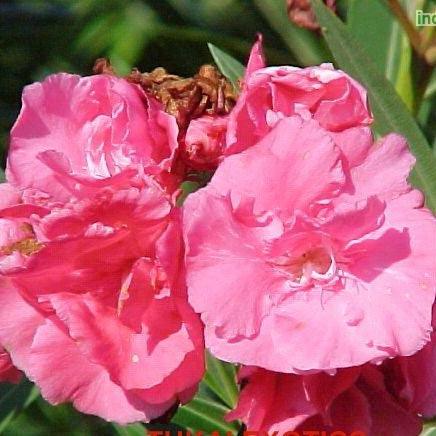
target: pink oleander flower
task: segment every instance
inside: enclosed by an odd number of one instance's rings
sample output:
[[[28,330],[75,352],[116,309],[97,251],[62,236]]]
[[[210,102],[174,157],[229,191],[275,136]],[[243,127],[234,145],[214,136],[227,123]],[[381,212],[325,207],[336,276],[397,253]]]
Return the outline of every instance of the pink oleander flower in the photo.
[[[421,350],[412,356],[408,357],[400,357],[386,361],[381,367],[387,381],[390,389],[401,402],[405,406],[414,413],[419,415],[427,419],[433,419],[436,415],[436,334],[435,330],[436,322],[436,304],[433,307],[433,332],[431,336],[431,341]]]
[[[433,418],[436,414],[436,334],[433,332],[431,341],[421,350],[412,356],[389,359],[378,366],[367,364],[363,366],[338,370],[333,376],[322,373],[307,375],[294,375],[277,373],[253,367],[245,367],[240,370],[239,377],[244,383],[237,407],[227,416],[227,420],[240,419],[251,429],[258,429],[270,432],[274,431],[305,430],[340,430],[348,433],[361,431],[365,436],[388,435],[411,436],[420,434],[421,427],[420,418]]]
[[[71,185],[77,182],[103,181],[138,166],[145,167],[151,172],[165,179],[173,190],[178,181],[173,182],[169,177],[177,144],[178,127],[175,118],[165,113],[159,102],[145,94],[139,87],[119,78],[108,75],[98,75],[86,77],[62,73],[49,76],[43,82],[30,85],[24,89],[22,100],[22,110],[11,132],[11,136],[7,175],[9,182],[23,189],[36,189],[63,201],[68,200]]]
[[[208,186],[189,196],[184,204],[184,227],[189,301],[204,321],[206,345],[215,356],[224,360],[286,373],[314,370],[328,370],[382,361],[388,357],[413,355],[429,341],[431,329],[431,309],[435,296],[434,244],[428,242],[436,239],[436,223],[430,212],[422,206],[422,195],[408,185],[407,178],[414,162],[403,137],[392,133],[368,148],[357,130],[355,138],[350,133],[348,147],[339,148],[333,136],[316,121],[293,116],[282,120],[256,145],[223,161]]]
[[[177,402],[187,402],[192,397],[203,374],[203,341],[201,324],[187,302],[179,214],[165,193],[150,179],[144,179],[142,185],[100,189],[92,198],[76,199],[27,217],[34,233],[34,253],[27,253],[27,261],[20,271],[15,271],[2,281],[0,288],[0,342],[10,353],[14,364],[38,385],[44,397],[53,404],[71,401],[78,410],[121,423],[151,420],[162,415]],[[10,208],[2,211],[9,214]]]
[[[331,64],[323,64],[319,66],[304,68],[288,66],[264,67],[260,36],[252,50],[243,82],[242,90],[235,107],[229,116],[225,155],[237,153],[255,144],[266,135],[281,118],[297,114],[317,120],[323,128],[341,137],[350,129],[361,130],[360,134],[371,135],[368,126],[372,121],[372,116],[368,107],[366,90],[358,83],[342,71],[334,69]]]
[[[189,125],[183,143],[183,158],[188,167],[197,170],[214,170],[218,165],[222,158],[225,142],[225,137],[227,125],[227,116],[214,116],[206,115],[192,120]]]
[[[110,76],[97,76],[83,79],[62,74],[30,87],[24,92],[24,106],[12,133],[8,167],[8,183],[0,186],[0,231],[0,343],[10,354],[13,364],[40,388],[42,395],[53,404],[69,401],[80,411],[123,424],[136,421],[149,421],[162,415],[179,402],[186,403],[194,395],[204,370],[202,324],[187,302],[180,210],[175,207],[171,189],[160,184],[172,177],[170,171],[172,151],[166,156],[165,151],[171,144],[172,120],[133,86]]]
[[[411,410],[408,404],[403,402],[390,387],[391,381],[380,368],[370,364],[360,367],[341,369],[334,375],[323,373],[307,375],[281,374],[254,367],[244,367],[240,372],[240,376],[245,383],[241,393],[237,407],[226,416],[228,420],[241,419],[249,429],[271,432],[277,431],[280,435],[294,430],[300,434],[306,431],[330,432],[339,431],[349,434],[368,436],[394,435],[399,436],[419,436],[422,426],[419,416]]]
[[[13,365],[10,358],[9,354],[0,346],[0,382],[18,383],[22,377],[22,373],[17,369]]]

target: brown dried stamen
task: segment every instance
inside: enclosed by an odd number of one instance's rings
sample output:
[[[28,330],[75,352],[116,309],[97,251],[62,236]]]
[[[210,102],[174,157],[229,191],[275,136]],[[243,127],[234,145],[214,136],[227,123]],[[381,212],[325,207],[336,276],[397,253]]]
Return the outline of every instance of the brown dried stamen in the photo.
[[[38,242],[35,238],[29,237],[16,242],[8,246],[2,247],[0,249],[0,255],[11,255],[12,253],[17,251],[24,255],[29,256],[43,248],[44,245]]]

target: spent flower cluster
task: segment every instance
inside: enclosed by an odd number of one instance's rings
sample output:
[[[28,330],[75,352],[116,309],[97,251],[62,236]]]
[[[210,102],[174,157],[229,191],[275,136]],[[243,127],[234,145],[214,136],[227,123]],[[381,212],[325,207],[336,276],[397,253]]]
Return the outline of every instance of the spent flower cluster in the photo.
[[[156,419],[193,398],[203,375],[205,346],[217,358],[240,365],[241,392],[237,406],[226,419],[241,419],[249,429],[284,432],[290,430],[362,431],[369,435],[418,435],[422,418],[436,415],[436,338],[434,333],[436,223],[420,192],[411,187],[407,179],[415,161],[404,138],[394,133],[374,141],[370,126],[373,120],[364,87],[329,63],[307,69],[288,66],[265,67],[260,37],[252,49],[238,97],[217,70],[204,66],[193,79],[182,79],[159,69],[146,75],[135,71],[127,78],[118,78],[105,63],[95,76],[83,77],[61,73],[24,88],[22,110],[12,130],[5,182],[0,187],[0,346],[0,379],[17,382],[23,371],[50,403],[72,402],[78,410],[123,424]],[[180,185],[202,171],[210,171],[211,180],[179,206]]]

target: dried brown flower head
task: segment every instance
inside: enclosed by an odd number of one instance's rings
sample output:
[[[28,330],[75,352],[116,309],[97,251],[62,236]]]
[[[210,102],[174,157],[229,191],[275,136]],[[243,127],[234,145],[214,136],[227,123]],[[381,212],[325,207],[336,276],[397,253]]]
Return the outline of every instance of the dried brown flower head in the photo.
[[[163,103],[165,110],[176,118],[179,126],[183,131],[189,125],[189,121],[204,114],[213,115],[223,115],[229,113],[236,101],[236,94],[231,84],[220,74],[216,68],[210,65],[202,65],[197,74],[189,78],[183,78],[169,73],[163,68],[159,67],[148,73],[142,73],[135,68],[126,79],[141,86],[145,91],[150,93]]]
[[[106,74],[115,75],[115,72],[109,60],[105,58],[98,58],[94,63],[93,69],[92,70],[94,74]]]

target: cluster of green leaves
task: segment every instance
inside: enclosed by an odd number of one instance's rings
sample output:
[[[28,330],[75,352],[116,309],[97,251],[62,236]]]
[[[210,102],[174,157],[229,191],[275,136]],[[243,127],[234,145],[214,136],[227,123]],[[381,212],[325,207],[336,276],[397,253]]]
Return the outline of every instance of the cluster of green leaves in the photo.
[[[102,4],[97,0],[22,1],[14,2],[26,12],[31,5],[39,4],[42,11],[48,11],[57,18],[48,25],[56,28],[62,19],[52,11],[63,14],[63,20],[71,23],[72,37],[53,45],[52,57],[46,56],[43,63],[23,70],[22,80],[30,82],[54,70],[64,69],[83,73],[91,67],[93,57],[109,56],[119,72],[126,73],[135,64],[145,71],[162,64],[178,74],[192,74],[199,64],[213,61],[235,86],[243,73],[243,64],[255,33],[262,30],[266,37],[266,51],[270,62],[276,64],[314,65],[330,60],[357,79],[367,88],[375,119],[374,129],[377,136],[394,131],[406,136],[417,161],[411,181],[425,192],[428,205],[436,209],[436,106],[436,77],[434,71],[423,75],[423,60],[415,53],[407,35],[387,6],[386,0],[338,0],[338,17],[325,7],[321,0],[311,0],[323,32],[319,35],[297,27],[287,21],[284,0],[254,0],[250,3],[242,0],[167,0],[161,1],[111,0]],[[144,426],[140,424],[126,426],[112,425],[94,417],[83,416],[68,405],[54,407],[47,404],[28,381],[24,380],[19,386],[0,385],[0,433],[11,436],[21,434],[41,435],[60,434],[140,436],[144,434]],[[238,422],[228,423],[223,416],[236,405],[238,393],[235,367],[218,360],[207,354],[207,372],[194,399],[179,409],[169,424],[154,424],[160,429],[181,429],[238,433],[242,425]],[[418,8],[430,8],[432,0],[402,0],[402,4],[411,15]],[[436,434],[436,426],[427,422],[422,435]],[[65,57],[59,48],[71,47],[70,56]],[[7,116],[6,123],[0,123],[0,129],[12,121]],[[0,54],[0,67],[7,61]],[[187,193],[196,187],[187,184]],[[0,105],[0,115],[8,107]],[[12,98],[18,99],[19,87]]]

